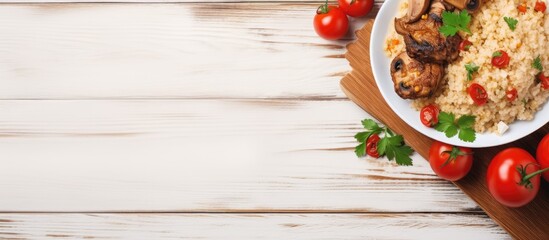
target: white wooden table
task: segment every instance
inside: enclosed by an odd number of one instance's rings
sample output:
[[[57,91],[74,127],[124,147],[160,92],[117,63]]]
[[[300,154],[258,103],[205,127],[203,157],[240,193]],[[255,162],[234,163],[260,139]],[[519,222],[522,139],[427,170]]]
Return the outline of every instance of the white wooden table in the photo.
[[[355,38],[351,33],[342,41],[325,41],[316,36],[312,28],[312,19],[319,2],[257,1],[206,3],[181,1],[136,3],[69,3],[65,0],[57,0],[53,3],[40,3],[23,0],[3,0],[0,10],[0,238],[13,239],[55,238],[204,239],[408,239],[501,239],[509,236],[452,184],[437,178],[423,159],[416,155],[413,167],[400,167],[381,159],[357,159],[353,151],[355,144],[353,136],[361,128],[360,120],[369,116],[347,99],[339,89],[339,80],[350,68],[344,57],[345,46]],[[352,29],[359,29],[366,19],[352,19]],[[375,16],[379,2],[370,18]]]

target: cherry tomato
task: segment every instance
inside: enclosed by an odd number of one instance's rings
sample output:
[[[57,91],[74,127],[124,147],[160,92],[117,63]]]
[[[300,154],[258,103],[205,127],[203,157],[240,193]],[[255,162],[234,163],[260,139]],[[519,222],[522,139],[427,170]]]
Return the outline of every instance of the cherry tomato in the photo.
[[[348,29],[348,21],[347,17],[343,11],[336,6],[332,6],[322,5],[317,9],[317,13],[314,18],[314,27],[317,34],[322,37],[329,40],[334,40],[338,39],[342,37],[347,33]]]
[[[535,5],[534,10],[540,12],[545,12],[547,7],[546,8],[546,3],[543,1],[537,1]]]
[[[526,13],[527,9],[526,3],[524,2],[520,4],[517,7],[518,12],[522,13]]]
[[[549,76],[545,76],[543,73],[539,73],[541,74],[538,74],[538,78],[541,83],[542,88],[546,90],[549,89]]]
[[[539,164],[542,169],[549,168],[549,134],[547,134],[541,141],[538,146],[537,148],[536,157]],[[542,175],[545,180],[549,182],[549,172],[546,172]]]
[[[480,106],[485,104],[487,102],[488,98],[487,92],[486,91],[480,84],[474,83],[468,87],[468,92],[471,98],[472,98],[476,105]]]
[[[465,39],[461,41],[459,45],[459,50],[462,51],[468,51],[471,46],[472,46],[472,42],[469,41]]]
[[[373,135],[372,135],[367,139],[366,148],[366,153],[370,156],[376,158],[377,158],[380,156],[377,150],[378,143],[380,140],[380,139],[379,135],[375,134]]]
[[[473,161],[472,150],[468,148],[452,146],[448,144],[436,141],[431,145],[429,153],[429,162],[431,167],[436,174],[440,177],[447,180],[452,181],[456,181],[462,178],[467,175],[470,170],[472,166]]]
[[[518,94],[516,88],[509,88],[506,92],[506,97],[509,102],[512,102],[517,98]]]
[[[438,116],[440,111],[438,107],[435,105],[431,104],[422,108],[420,112],[420,119],[423,124],[427,127],[432,127],[438,123]]]
[[[348,15],[354,17],[361,17],[369,13],[371,10],[374,4],[374,0],[338,0],[339,7]]]
[[[487,172],[487,185],[491,194],[497,201],[506,206],[511,207],[519,207],[525,205],[534,199],[539,190],[540,184],[540,173],[539,168],[533,156],[525,150],[518,148],[509,148],[500,152],[494,157],[489,165]]]
[[[494,67],[499,68],[504,68],[508,66],[509,64],[510,58],[508,54],[504,51],[500,50],[493,53],[493,56],[491,62]]]

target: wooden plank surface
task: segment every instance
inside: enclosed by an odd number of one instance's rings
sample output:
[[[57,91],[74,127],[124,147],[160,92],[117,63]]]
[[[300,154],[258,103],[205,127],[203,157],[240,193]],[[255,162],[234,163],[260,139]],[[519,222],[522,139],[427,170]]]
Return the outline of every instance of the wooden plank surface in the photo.
[[[173,100],[139,101],[87,100],[9,101],[0,101],[0,151],[4,157],[0,173],[0,211],[177,211],[240,212],[244,211],[315,212],[479,212],[478,208],[450,183],[439,179],[433,174],[425,161],[416,155],[414,167],[398,167],[384,159],[357,159],[352,149],[356,144],[353,136],[360,128],[360,119],[369,116],[348,101],[248,100]]]
[[[549,124],[521,140],[498,147],[474,149],[474,165],[468,176],[454,183],[481,206],[483,210],[506,229],[513,237],[521,239],[548,239],[549,231],[545,223],[549,221],[549,187],[543,182],[537,197],[529,204],[520,208],[509,208],[500,204],[491,196],[486,185],[486,171],[491,160],[498,152],[510,147],[520,147],[534,154],[539,140],[549,132]],[[350,98],[369,113],[376,117],[396,132],[402,134],[407,143],[426,159],[429,155],[429,148],[434,140],[417,132],[397,116],[386,103],[377,87],[370,67],[370,63],[369,54],[369,41],[373,21],[369,21],[357,34],[358,40],[348,47],[347,57],[353,67],[353,71],[344,77],[341,82],[343,89]]]
[[[142,1],[156,4],[110,3],[70,3],[26,4],[43,1],[7,0],[0,4],[0,131],[0,213],[0,238],[131,238],[150,236],[154,238],[179,238],[188,236],[186,229],[197,229],[196,236],[212,239],[228,239],[212,228],[221,226],[224,232],[234,233],[233,239],[282,238],[332,238],[346,235],[350,239],[379,238],[398,239],[449,236],[480,236],[484,239],[501,239],[508,235],[480,211],[478,207],[454,186],[435,177],[422,157],[414,156],[416,166],[403,168],[388,163],[383,159],[357,159],[352,150],[355,143],[352,137],[360,127],[359,120],[369,116],[348,101],[338,87],[338,80],[350,69],[344,57],[345,45],[354,39],[352,31],[360,28],[366,19],[351,19],[352,30],[343,41],[326,41],[317,37],[312,29],[312,19],[319,1],[247,1],[239,3],[193,3],[157,4],[170,1]],[[78,214],[74,212],[111,212],[116,214]],[[136,211],[150,213],[136,215],[119,213]],[[186,228],[181,229],[173,222],[181,222]],[[87,2],[65,0],[42,2]],[[370,17],[378,11],[379,1]],[[169,214],[165,212],[177,212],[194,214]],[[73,212],[68,214],[55,214],[51,212]]]
[[[59,238],[66,239],[182,239],[261,239],[419,239],[501,239],[508,239],[507,235],[486,216],[473,214],[317,214],[0,214],[0,238],[15,239]]]
[[[345,47],[354,37],[350,32],[346,39],[339,41],[327,41],[318,37],[311,26],[317,4],[276,3],[252,4],[192,4],[8,4],[0,5],[0,71],[0,99],[45,99],[156,98],[345,98],[337,86],[340,79],[350,68],[344,56]],[[351,26],[358,28],[365,19],[354,19]]]

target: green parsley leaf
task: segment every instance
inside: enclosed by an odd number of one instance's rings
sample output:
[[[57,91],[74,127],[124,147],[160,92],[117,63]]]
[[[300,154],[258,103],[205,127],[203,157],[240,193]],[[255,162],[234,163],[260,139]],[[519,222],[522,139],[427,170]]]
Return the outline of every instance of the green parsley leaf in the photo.
[[[498,57],[502,56],[502,52],[501,51],[497,51],[493,53],[492,56],[493,57]]]
[[[370,133],[368,132],[361,132],[357,133],[354,137],[358,142],[365,142],[370,135]]]
[[[478,71],[480,67],[478,66],[474,63],[467,63],[469,64],[465,64],[465,68],[467,72],[467,78],[469,81],[473,79],[472,78],[473,73]]]
[[[467,128],[472,128],[474,125],[474,121],[475,123],[476,116],[466,115],[462,115],[457,121],[457,125],[458,125],[460,129]]]
[[[462,140],[462,141],[469,142],[474,142],[476,139],[476,135],[475,131],[471,128],[461,128],[459,133],[458,138]]]
[[[504,17],[504,20],[507,24],[509,28],[513,31],[516,29],[516,26],[518,22],[518,20],[511,17]]]
[[[389,143],[388,139],[386,137],[382,139],[378,142],[378,144],[377,149],[379,154],[382,155],[386,154],[386,150]]]
[[[460,117],[456,122],[455,119],[455,115],[451,113],[441,112],[439,114],[439,122],[435,126],[435,130],[440,132],[444,132],[447,137],[450,138],[456,136],[463,141],[469,142],[473,142],[476,138],[476,134],[473,128],[476,117],[469,115],[464,115]]]
[[[365,150],[366,150],[365,148],[366,144],[367,143],[363,142],[362,143],[355,147],[355,152],[358,158],[359,157],[363,157],[365,154]]]
[[[398,146],[398,151],[395,151],[395,158],[398,165],[412,166],[412,160],[410,157],[410,156],[413,152],[412,148],[406,145],[404,145],[399,147]]]
[[[540,56],[538,55],[534,60],[532,64],[532,67],[540,71],[540,72],[543,71],[543,68]]]
[[[452,113],[440,112],[439,117],[439,121],[449,122],[453,123],[455,120],[455,115]]]
[[[448,127],[445,132],[446,137],[451,138],[458,134],[458,128],[454,125],[452,125]]]
[[[354,137],[360,144],[355,147],[355,152],[358,157],[366,156],[366,145],[368,138],[374,134],[384,134],[377,144],[377,150],[380,156],[384,155],[390,160],[396,160],[396,163],[400,165],[412,165],[412,160],[409,156],[414,152],[409,146],[405,145],[403,137],[392,132],[389,128],[379,126],[374,120],[368,119],[362,120],[362,124],[366,131],[357,133]]]
[[[439,114],[439,121],[435,126],[435,130],[442,132],[446,132],[448,128],[449,128],[453,125],[455,120],[455,116],[451,113],[441,112]]]
[[[471,21],[471,17],[465,9],[462,12],[456,13],[448,11],[444,11],[442,14],[442,18],[443,24],[439,29],[440,34],[441,32],[445,37],[457,35],[455,34],[460,31],[471,34],[470,30],[468,29],[468,25]]]
[[[365,119],[361,121],[361,122],[364,128],[368,130],[373,130],[381,128],[379,126],[374,120],[370,119]]]

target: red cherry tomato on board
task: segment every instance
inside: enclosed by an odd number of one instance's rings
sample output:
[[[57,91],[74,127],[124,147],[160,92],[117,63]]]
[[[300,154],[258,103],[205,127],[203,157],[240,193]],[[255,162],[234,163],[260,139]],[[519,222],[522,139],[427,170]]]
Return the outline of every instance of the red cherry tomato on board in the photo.
[[[459,50],[462,51],[468,51],[471,46],[472,46],[472,42],[469,41],[465,39],[461,41],[459,45]]]
[[[508,148],[497,154],[492,160],[488,168],[487,175],[487,185],[491,194],[497,201],[506,206],[511,207],[519,207],[525,205],[534,199],[540,188],[540,170],[533,156],[525,150],[518,148]]]
[[[549,134],[547,134],[541,141],[538,145],[536,154],[536,158],[539,164],[542,169],[549,168]],[[549,181],[549,172],[545,172],[542,176],[548,183]]]
[[[379,158],[380,155],[379,154],[377,148],[379,140],[380,142],[380,138],[377,134],[373,134],[375,135],[371,135],[367,140],[366,145],[366,153],[370,156],[375,158]]]
[[[510,58],[508,54],[504,51],[500,50],[493,53],[492,59],[491,62],[494,67],[499,68],[506,68],[509,64]]]
[[[336,40],[341,38],[347,33],[348,29],[348,18],[342,10],[335,6],[322,5],[318,8],[313,22],[316,33],[323,38],[330,40]]]
[[[374,4],[374,0],[338,0],[339,7],[348,15],[354,17],[360,17],[364,16],[370,12]]]
[[[545,2],[543,1],[537,1],[535,4],[534,10],[540,12],[545,12],[547,7]]]
[[[435,105],[431,104],[422,108],[420,112],[420,119],[423,125],[427,127],[432,127],[438,123],[438,116],[440,111],[438,107]]]
[[[518,92],[517,92],[516,88],[509,88],[506,92],[506,97],[509,102],[513,102],[517,97],[518,96]]]
[[[452,181],[456,181],[462,178],[467,175],[470,170],[472,166],[473,162],[472,150],[470,148],[458,147],[452,146],[448,144],[436,141],[431,145],[429,153],[429,162],[431,167],[436,174],[440,177],[447,180]]]
[[[480,106],[485,104],[487,102],[488,98],[487,92],[486,91],[480,84],[474,83],[473,83],[467,89],[470,96],[472,98],[476,105]]]

